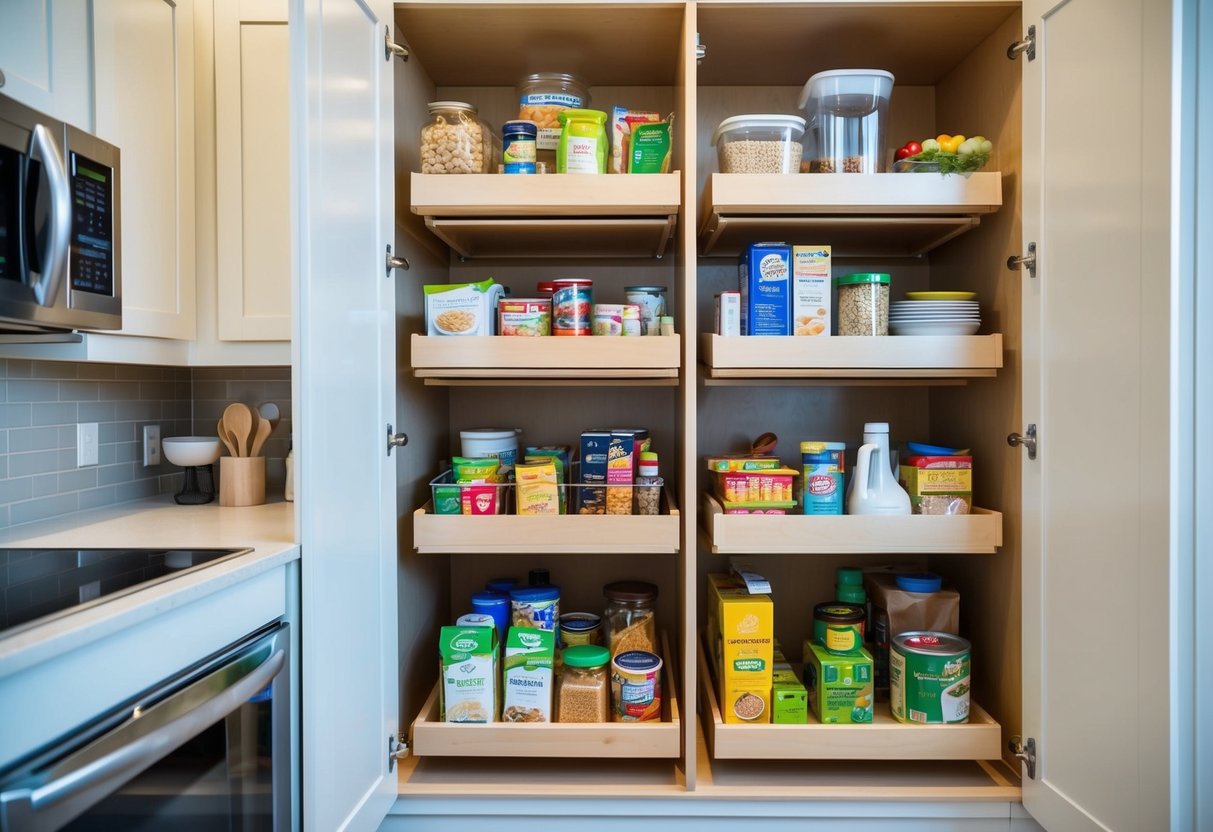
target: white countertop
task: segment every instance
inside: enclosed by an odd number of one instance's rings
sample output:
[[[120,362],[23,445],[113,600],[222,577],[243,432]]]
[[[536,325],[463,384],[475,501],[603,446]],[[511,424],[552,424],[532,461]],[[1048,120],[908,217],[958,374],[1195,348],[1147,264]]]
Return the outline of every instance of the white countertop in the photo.
[[[42,548],[162,547],[167,548],[252,548],[249,553],[116,597],[0,638],[0,679],[210,594],[299,558],[299,547],[295,540],[294,503],[276,502],[254,507],[220,507],[217,502],[199,506],[178,506],[169,495],[75,514],[67,517],[0,530],[0,546]]]

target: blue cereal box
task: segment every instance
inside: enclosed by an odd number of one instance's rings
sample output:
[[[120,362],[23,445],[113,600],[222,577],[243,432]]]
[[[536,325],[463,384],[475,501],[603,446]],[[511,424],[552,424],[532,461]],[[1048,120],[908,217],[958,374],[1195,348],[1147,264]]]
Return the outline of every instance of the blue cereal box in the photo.
[[[781,243],[751,243],[742,252],[739,265],[739,285],[741,296],[741,332],[746,335],[790,335],[792,254],[791,246]]]

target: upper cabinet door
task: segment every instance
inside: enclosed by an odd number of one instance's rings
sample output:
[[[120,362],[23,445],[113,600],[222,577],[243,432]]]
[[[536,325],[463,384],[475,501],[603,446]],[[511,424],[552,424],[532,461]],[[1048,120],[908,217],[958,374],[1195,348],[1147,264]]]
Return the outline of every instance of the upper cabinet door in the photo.
[[[122,169],[122,249],[123,333],[189,340],[195,339],[194,39],[193,0],[105,0],[94,8],[95,36],[97,134],[120,148]]]
[[[291,336],[290,204],[289,167],[289,85],[288,0],[246,0],[215,4],[215,78],[218,319],[218,337],[225,341],[289,341]]]
[[[1035,59],[1024,61],[1023,244],[1037,243],[1036,277],[1023,274],[1023,421],[1039,431],[1036,459],[1023,455],[1024,736],[1036,740],[1035,778],[1024,769],[1024,805],[1046,829],[1127,831],[1168,828],[1168,419],[1169,255],[1168,250],[1169,11],[1148,0],[1032,0],[1024,3],[1023,26],[1035,26]]]
[[[392,14],[392,0],[292,0],[290,17],[293,186],[297,218],[294,258],[298,284],[296,413],[300,418],[298,516],[302,543],[303,687],[307,692],[303,728],[304,816],[309,830],[376,829],[396,796],[396,777],[388,762],[389,739],[400,731],[397,641],[396,453],[388,455],[388,424],[400,428],[395,416],[395,281],[384,270],[394,225],[393,74],[384,45]]]
[[[0,1],[0,71],[4,79],[0,91],[30,107],[90,132],[94,128],[93,107],[92,21],[95,5],[89,0],[43,0],[36,2],[21,0]]]

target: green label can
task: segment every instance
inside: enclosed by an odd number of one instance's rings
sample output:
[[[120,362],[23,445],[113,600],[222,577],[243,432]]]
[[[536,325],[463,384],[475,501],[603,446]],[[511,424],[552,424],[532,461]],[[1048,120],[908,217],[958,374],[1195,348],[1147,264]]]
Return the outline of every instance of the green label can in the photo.
[[[968,722],[970,702],[970,688],[971,644],[966,640],[950,633],[914,631],[895,635],[890,645],[890,703],[893,716],[900,721],[934,724]]]

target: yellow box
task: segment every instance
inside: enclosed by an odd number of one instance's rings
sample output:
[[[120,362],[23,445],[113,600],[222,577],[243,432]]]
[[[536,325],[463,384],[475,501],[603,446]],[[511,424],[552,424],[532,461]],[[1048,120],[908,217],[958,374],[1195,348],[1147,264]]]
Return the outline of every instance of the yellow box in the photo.
[[[726,723],[769,721],[773,658],[773,603],[768,595],[749,595],[740,581],[728,574],[710,574],[708,607],[710,620],[709,632],[723,717]],[[756,710],[754,701],[743,698],[748,694],[762,699],[762,715],[754,719],[745,719],[737,713],[748,714]],[[744,699],[744,704],[735,709],[734,704]]]

